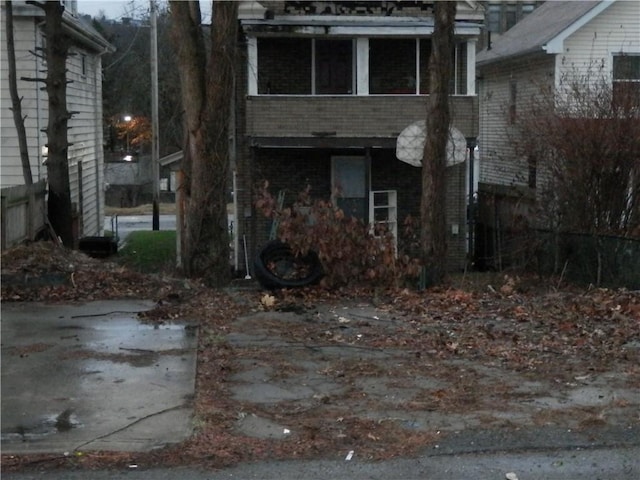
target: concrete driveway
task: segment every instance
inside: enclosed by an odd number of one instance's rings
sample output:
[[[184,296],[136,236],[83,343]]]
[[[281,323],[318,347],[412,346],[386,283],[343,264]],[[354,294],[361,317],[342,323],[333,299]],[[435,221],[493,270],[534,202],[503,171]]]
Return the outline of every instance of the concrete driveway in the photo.
[[[194,395],[196,330],[182,324],[146,325],[136,320],[137,313],[153,306],[150,301],[102,301],[76,305],[50,305],[35,303],[6,303],[2,305],[2,353],[1,445],[3,454],[58,452],[91,450],[143,451],[184,440],[191,432],[191,401]]]

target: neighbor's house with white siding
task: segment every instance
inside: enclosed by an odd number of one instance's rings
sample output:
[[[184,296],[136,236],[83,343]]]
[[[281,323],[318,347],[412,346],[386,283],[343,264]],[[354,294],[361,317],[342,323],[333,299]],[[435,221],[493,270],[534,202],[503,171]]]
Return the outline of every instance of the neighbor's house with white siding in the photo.
[[[479,101],[479,140],[481,160],[478,190],[481,207],[485,205],[485,213],[490,210],[490,220],[485,219],[480,222],[493,222],[495,228],[500,222],[524,220],[541,189],[544,175],[515,152],[513,140],[516,136],[517,118],[526,108],[528,100],[545,88],[559,93],[571,75],[589,75],[590,69],[613,83],[615,96],[616,82],[640,82],[640,1],[547,1],[502,35],[486,49],[477,54]],[[511,219],[499,218],[501,206],[511,215]],[[631,73],[631,78],[617,78],[623,70]]]
[[[104,213],[103,162],[102,81],[101,55],[115,50],[93,27],[80,19],[77,14],[77,1],[64,1],[63,25],[72,42],[67,62],[67,111],[76,112],[68,122],[69,164],[71,199],[78,211],[78,236],[95,235],[102,233]],[[46,62],[42,56],[35,55],[45,44],[43,25],[45,20],[43,10],[23,1],[13,1],[13,7],[18,93],[21,98],[33,181],[46,180],[46,129],[48,117],[48,99],[42,83],[22,80],[22,78],[44,78],[46,74]],[[2,188],[24,184],[18,141],[11,106],[11,100],[8,81],[1,82],[1,161],[0,180]],[[8,77],[7,44],[5,13],[5,2],[2,2],[2,19],[0,28],[1,62],[0,67],[4,79]]]

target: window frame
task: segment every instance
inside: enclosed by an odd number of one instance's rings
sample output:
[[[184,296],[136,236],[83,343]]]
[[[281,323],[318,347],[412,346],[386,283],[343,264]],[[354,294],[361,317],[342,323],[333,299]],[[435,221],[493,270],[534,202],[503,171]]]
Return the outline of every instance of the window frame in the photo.
[[[620,87],[626,90],[626,89],[631,87],[631,91],[635,93],[637,106],[640,106],[640,52],[613,52],[611,58],[611,69],[612,101],[616,104],[620,104],[622,103],[616,100],[616,93]],[[631,76],[627,78],[627,77],[616,78],[616,59],[621,58],[622,57],[633,57],[637,63],[637,65],[631,65]]]

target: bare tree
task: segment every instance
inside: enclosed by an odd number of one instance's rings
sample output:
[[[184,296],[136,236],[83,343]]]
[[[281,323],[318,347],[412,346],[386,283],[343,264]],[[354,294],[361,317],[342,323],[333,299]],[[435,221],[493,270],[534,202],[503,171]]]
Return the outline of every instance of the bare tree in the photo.
[[[185,141],[183,167],[185,181],[182,187],[186,202],[186,224],[182,237],[182,257],[185,274],[194,277],[203,277],[210,285],[221,285],[227,282],[230,275],[229,258],[229,241],[227,225],[227,180],[229,169],[229,147],[228,136],[236,50],[237,18],[237,2],[214,1],[212,11],[212,28],[209,47],[207,51],[201,24],[200,8],[197,1],[170,1],[173,24],[173,37],[177,46],[185,124]]]
[[[19,95],[17,87],[17,81],[15,51],[14,33],[13,24],[13,15],[12,0],[6,1],[6,23],[7,49],[9,77],[9,87],[12,103],[11,109],[13,113],[14,122],[16,127],[20,154],[24,180],[26,185],[31,185],[33,181],[29,157],[24,120],[21,105],[22,99]]]
[[[45,14],[44,30],[46,39],[46,45],[45,52],[47,64],[47,74],[46,79],[31,79],[31,80],[45,83],[48,100],[48,122],[46,130],[48,151],[47,170],[49,192],[48,197],[48,214],[51,225],[66,247],[73,248],[75,244],[73,228],[73,215],[70,188],[68,160],[68,150],[69,146],[67,134],[69,118],[73,115],[67,109],[66,91],[68,82],[66,78],[66,64],[70,41],[63,28],[62,19],[65,5],[58,1],[48,1],[44,2],[28,1],[27,3],[34,5],[44,10]]]
[[[449,101],[449,85],[452,69],[452,54],[454,46],[454,32],[456,9],[456,1],[443,1],[434,3],[435,26],[432,41],[432,48],[430,60],[430,93],[427,106],[426,126],[427,134],[424,150],[422,172],[421,229],[421,250],[428,284],[441,282],[445,274],[446,264],[446,146],[449,139],[450,116]]]

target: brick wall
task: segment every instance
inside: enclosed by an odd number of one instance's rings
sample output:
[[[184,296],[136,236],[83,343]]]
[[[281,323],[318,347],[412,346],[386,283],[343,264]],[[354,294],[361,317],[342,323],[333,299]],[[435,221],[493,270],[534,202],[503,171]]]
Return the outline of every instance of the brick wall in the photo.
[[[265,179],[269,181],[271,194],[276,195],[281,190],[286,190],[285,205],[289,205],[295,201],[297,195],[307,184],[311,185],[313,198],[331,199],[331,155],[366,155],[363,149],[352,150],[336,149],[260,149],[256,151],[254,174],[256,180]],[[419,220],[420,214],[421,182],[421,169],[397,160],[393,149],[372,149],[371,154],[371,164],[370,177],[372,190],[396,190],[398,197],[398,235],[402,235],[402,223],[409,214]],[[447,168],[447,209],[446,214],[448,234],[448,267],[450,271],[459,271],[465,268],[466,256],[466,242],[465,238],[466,226],[466,164],[461,164]],[[255,249],[267,241],[271,225],[270,221],[256,214],[256,228],[252,243]],[[451,233],[454,225],[458,225],[458,234]]]
[[[246,101],[247,107],[246,132],[248,136],[267,137],[312,137],[320,132],[335,132],[336,137],[396,137],[406,127],[413,122],[424,119],[426,114],[426,97],[422,96],[306,96],[302,97],[248,97]],[[477,137],[477,97],[456,96],[451,98],[451,107],[453,118],[453,125],[468,137]]]

